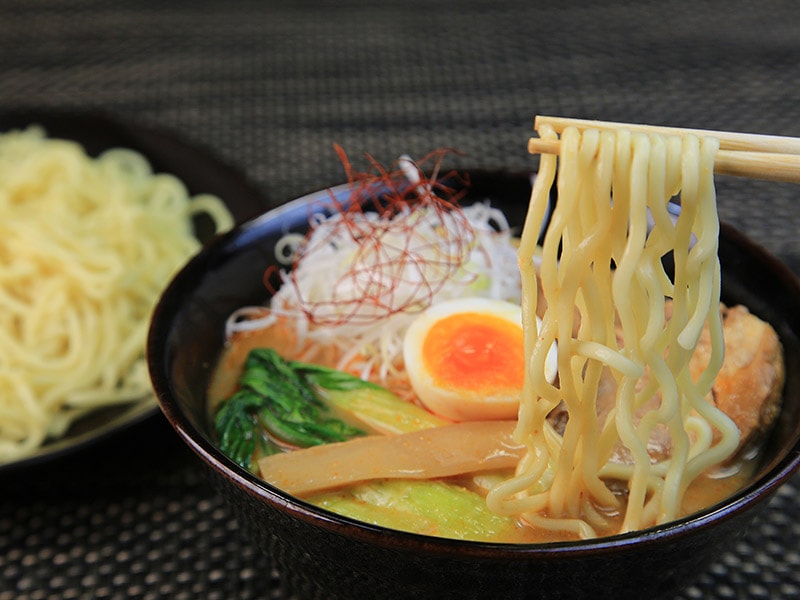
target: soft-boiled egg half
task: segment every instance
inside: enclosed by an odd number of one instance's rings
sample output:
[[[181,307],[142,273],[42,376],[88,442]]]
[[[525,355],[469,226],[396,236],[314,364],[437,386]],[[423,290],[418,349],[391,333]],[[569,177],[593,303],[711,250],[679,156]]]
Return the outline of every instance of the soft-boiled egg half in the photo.
[[[506,419],[516,418],[518,411],[526,369],[524,351],[521,307],[505,301],[482,298],[464,298],[437,303],[421,313],[408,329],[404,339],[403,351],[406,370],[415,393],[429,411],[455,421]],[[549,381],[555,380],[556,366],[555,347],[551,347],[546,361],[545,374]]]

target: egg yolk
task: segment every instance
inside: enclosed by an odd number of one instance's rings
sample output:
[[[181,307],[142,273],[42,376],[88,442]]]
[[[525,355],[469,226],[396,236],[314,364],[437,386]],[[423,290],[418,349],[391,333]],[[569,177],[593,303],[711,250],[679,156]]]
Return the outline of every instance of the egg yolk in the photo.
[[[522,328],[496,316],[479,313],[461,313],[441,319],[432,326],[423,344],[422,355],[427,370],[440,387],[468,390],[488,394],[522,389],[524,377],[524,357]]]

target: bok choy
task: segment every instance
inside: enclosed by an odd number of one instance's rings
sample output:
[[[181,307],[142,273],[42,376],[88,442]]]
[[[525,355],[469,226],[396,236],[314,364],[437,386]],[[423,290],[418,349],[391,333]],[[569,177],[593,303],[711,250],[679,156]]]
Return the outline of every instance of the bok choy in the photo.
[[[318,365],[284,360],[274,349],[258,348],[249,352],[237,391],[228,399],[219,405],[214,422],[220,449],[238,464],[255,472],[255,461],[258,457],[271,455],[282,451],[282,446],[308,447],[351,439],[372,431],[384,434],[398,434],[446,425],[446,421],[402,399],[383,387],[344,372]],[[347,418],[348,422],[330,415],[332,409]]]
[[[432,536],[479,541],[491,541],[499,537],[508,538],[514,536],[517,529],[513,518],[492,513],[481,495],[456,484],[438,481],[385,480],[353,486],[345,490],[325,493],[308,499],[311,503],[331,511],[360,521],[394,529]]]
[[[320,377],[313,383],[272,349],[255,349],[250,352],[245,363],[244,371],[239,381],[239,389],[219,406],[214,421],[220,449],[239,465],[249,470],[254,470],[254,458],[281,452],[281,444],[305,447],[346,440],[364,434],[362,430],[329,415],[330,409],[320,398],[314,386],[324,384]]]

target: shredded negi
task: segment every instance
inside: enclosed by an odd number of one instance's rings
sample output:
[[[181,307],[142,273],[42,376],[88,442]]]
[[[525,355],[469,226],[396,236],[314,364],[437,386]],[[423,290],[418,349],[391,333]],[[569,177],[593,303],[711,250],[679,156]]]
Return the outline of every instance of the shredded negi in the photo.
[[[511,230],[503,213],[484,202],[461,208],[459,204],[467,188],[455,173],[439,174],[440,165],[447,151],[437,151],[417,163],[418,179],[409,182],[407,164],[389,172],[372,159],[372,172],[356,174],[340,149],[352,189],[351,204],[338,204],[334,214],[314,220],[307,235],[287,234],[279,252],[292,257],[290,268],[280,273],[281,284],[275,292],[268,311],[247,306],[230,317],[227,334],[264,327],[284,316],[295,325],[299,344],[324,343],[339,349],[341,358],[337,367],[366,377],[377,374],[377,381],[387,382],[396,373],[401,360],[403,334],[412,320],[422,311],[436,302],[466,296],[486,297],[519,302],[520,282]],[[424,166],[433,163],[433,175],[425,176]],[[461,181],[457,191],[446,182]],[[271,270],[264,277],[268,282]]]

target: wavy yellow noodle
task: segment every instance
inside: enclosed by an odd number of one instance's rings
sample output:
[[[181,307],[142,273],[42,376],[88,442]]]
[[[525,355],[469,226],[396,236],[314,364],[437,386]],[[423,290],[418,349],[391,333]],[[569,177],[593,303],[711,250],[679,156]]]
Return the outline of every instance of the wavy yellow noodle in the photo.
[[[732,421],[705,399],[721,365],[723,344],[719,310],[720,279],[717,255],[718,222],[712,170],[719,143],[713,138],[676,137],[568,128],[562,131],[559,156],[542,156],[527,218],[534,224],[541,222],[557,171],[558,199],[541,250],[541,286],[548,305],[539,330],[536,325],[537,287],[533,261],[539,227],[525,226],[518,254],[523,283],[523,313],[528,371],[515,438],[528,449],[514,477],[493,488],[486,501],[497,512],[517,515],[536,527],[564,530],[586,539],[608,530],[607,516],[622,511],[621,532],[640,529],[677,518],[686,487],[700,474],[729,457],[737,448],[739,433]],[[706,322],[712,337],[712,360],[697,383],[689,377],[688,362]],[[596,403],[601,373],[608,370],[616,382],[616,403],[604,423],[599,421]],[[670,432],[670,457],[655,462],[647,450],[652,433],[659,427]],[[559,380],[551,384],[544,378],[543,359],[552,344],[557,343]],[[551,410],[561,403],[569,417],[561,438],[546,419]],[[622,504],[605,483],[611,478],[627,484],[627,500]],[[682,210],[674,224],[666,206],[679,193]],[[665,272],[662,259],[671,252],[675,260],[674,280]],[[543,139],[557,139],[552,129],[544,125],[538,132]],[[621,463],[614,450],[623,447],[631,461]],[[665,319],[667,298],[671,299],[671,318]]]
[[[192,214],[208,212],[220,230],[231,227],[231,217],[220,200],[212,196],[190,197],[183,183],[171,175],[153,173],[146,159],[134,151],[114,148],[95,159],[88,156],[78,143],[47,138],[43,129],[33,127],[0,135],[0,287],[0,463],[29,455],[48,439],[62,435],[76,418],[98,407],[146,398],[151,390],[143,357],[148,318],[159,294],[173,274],[200,246],[193,234]]]

